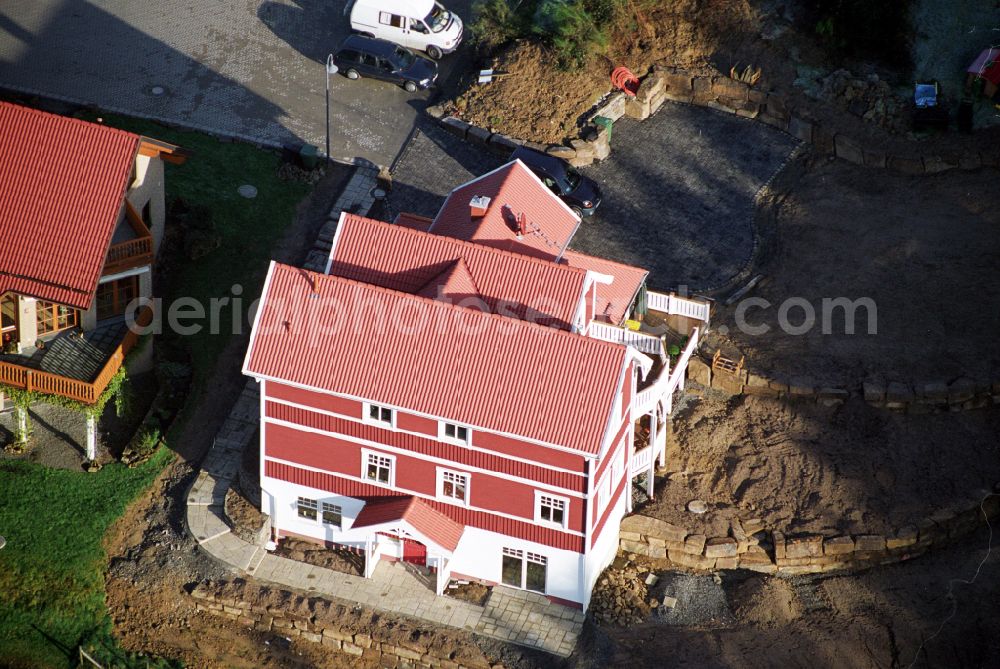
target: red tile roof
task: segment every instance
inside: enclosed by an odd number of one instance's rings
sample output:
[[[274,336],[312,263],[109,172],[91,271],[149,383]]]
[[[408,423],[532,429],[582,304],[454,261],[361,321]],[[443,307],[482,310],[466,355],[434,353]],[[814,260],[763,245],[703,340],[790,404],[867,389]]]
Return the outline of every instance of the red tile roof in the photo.
[[[427,231],[433,222],[433,219],[407,212],[403,212],[398,214],[393,222],[394,225],[400,226],[422,231]]]
[[[345,279],[272,263],[244,369],[247,374],[357,398],[562,447],[590,456],[598,453],[627,358],[626,347],[503,316],[489,314]]]
[[[565,249],[580,223],[580,219],[557,197],[519,160],[515,160],[452,191],[428,231],[438,234],[471,241],[501,249],[552,259],[559,257]],[[472,218],[469,201],[476,196],[486,196],[492,200],[485,216]],[[527,232],[518,238],[516,234],[517,219],[523,215]]]
[[[402,521],[406,522],[414,529],[441,547],[453,552],[457,547],[464,531],[464,526],[433,508],[418,498],[411,496],[392,497],[368,499],[351,528],[367,527]]]
[[[43,112],[0,101],[0,229],[4,240],[0,247],[0,294],[13,291],[83,309],[89,308],[106,259],[106,255],[119,215],[139,142],[137,135],[108,127]]]
[[[344,213],[340,222],[332,255],[331,274],[426,297],[437,297],[437,287],[444,287],[454,303],[460,301],[463,291],[478,295],[491,311],[498,311],[501,300],[508,303],[511,314],[522,319],[529,310],[552,317],[556,324],[568,329],[579,305],[586,281],[585,270],[517,253],[502,251],[481,245]],[[461,259],[465,269],[456,269],[456,261]]]
[[[647,270],[576,252],[567,249],[561,261],[569,266],[611,276],[613,280],[611,284],[597,283],[597,307],[594,320],[604,320],[616,325],[621,325],[625,318],[627,312],[634,302],[639,290],[648,276]]]

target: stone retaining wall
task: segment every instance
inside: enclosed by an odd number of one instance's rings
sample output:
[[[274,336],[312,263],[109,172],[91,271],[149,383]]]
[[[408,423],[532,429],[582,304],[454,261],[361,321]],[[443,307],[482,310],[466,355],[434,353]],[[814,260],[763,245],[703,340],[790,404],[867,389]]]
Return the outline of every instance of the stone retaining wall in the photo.
[[[437,631],[430,632],[398,623],[381,622],[377,615],[363,612],[360,607],[352,608],[335,605],[327,601],[283,592],[284,597],[277,605],[271,596],[266,604],[261,601],[260,592],[239,579],[228,583],[201,582],[189,592],[198,610],[231,619],[261,632],[269,632],[289,638],[295,637],[327,647],[332,651],[359,658],[386,668],[485,669],[503,669],[502,665],[494,663],[470,641],[457,634]]]
[[[979,409],[1000,404],[1000,378],[990,380],[961,377],[953,380],[916,384],[870,378],[855,388],[827,386],[809,376],[796,376],[785,379],[769,378],[745,370],[739,375],[724,373],[714,373],[709,363],[698,356],[693,356],[688,367],[688,379],[704,387],[716,389],[731,394],[746,394],[817,402],[829,406],[841,404],[852,396],[863,396],[868,405],[909,413],[955,412]]]
[[[953,169],[973,170],[984,166],[1000,168],[1000,150],[987,149],[979,152],[921,153],[920,146],[905,154],[896,153],[830,130],[804,112],[794,109],[786,97],[773,92],[766,92],[722,74],[698,75],[683,70],[658,66],[643,79],[635,97],[630,97],[619,91],[614,92],[590,114],[578,137],[568,139],[562,144],[540,144],[517,139],[472,125],[455,117],[444,117],[442,107],[430,107],[427,112],[439,120],[445,128],[466,140],[482,144],[503,155],[522,145],[558,156],[579,167],[607,158],[610,153],[610,136],[607,130],[594,124],[593,120],[600,115],[615,121],[624,116],[642,121],[653,114],[668,100],[706,107],[768,124],[814,146],[818,150],[855,164],[890,169],[903,174],[931,174]]]
[[[766,529],[759,519],[733,520],[728,537],[707,537],[658,519],[640,515],[626,517],[620,525],[620,551],[668,561],[675,567],[697,570],[745,569],[768,574],[792,575],[864,568],[903,561],[920,555],[933,546],[944,545],[972,531],[986,519],[1000,515],[1000,494],[978,489],[969,498],[898,529],[890,535],[864,534],[829,536],[817,534],[786,536],[780,530]]]

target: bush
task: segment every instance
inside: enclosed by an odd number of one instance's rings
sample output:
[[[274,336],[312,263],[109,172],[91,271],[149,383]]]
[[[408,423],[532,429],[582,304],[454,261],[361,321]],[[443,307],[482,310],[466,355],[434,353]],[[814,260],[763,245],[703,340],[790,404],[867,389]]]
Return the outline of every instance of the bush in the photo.
[[[522,5],[534,5],[530,2],[519,2],[513,8],[508,0],[485,0],[475,4],[473,11],[475,18],[470,27],[475,39],[479,45],[487,50],[492,50],[514,40],[528,35],[530,31],[530,24],[525,15]]]
[[[607,36],[606,27],[599,27],[583,2],[568,0],[542,0],[538,5],[534,19],[533,32],[547,41],[556,51],[560,66],[568,69],[584,67],[592,56],[603,51],[607,45]]]

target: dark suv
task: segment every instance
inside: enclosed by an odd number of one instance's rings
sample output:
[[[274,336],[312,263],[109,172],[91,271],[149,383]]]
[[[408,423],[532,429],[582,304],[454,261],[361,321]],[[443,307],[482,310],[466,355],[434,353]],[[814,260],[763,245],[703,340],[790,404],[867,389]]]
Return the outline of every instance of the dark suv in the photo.
[[[512,153],[511,160],[519,159],[539,177],[541,181],[561,199],[579,216],[584,217],[592,215],[601,202],[602,194],[597,184],[592,180],[582,175],[573,167],[561,159],[520,146]]]
[[[438,75],[437,64],[427,58],[417,55],[408,49],[388,41],[356,35],[352,35],[345,39],[334,56],[334,63],[348,79],[356,80],[365,77],[384,80],[401,85],[408,93],[427,88],[434,83]]]

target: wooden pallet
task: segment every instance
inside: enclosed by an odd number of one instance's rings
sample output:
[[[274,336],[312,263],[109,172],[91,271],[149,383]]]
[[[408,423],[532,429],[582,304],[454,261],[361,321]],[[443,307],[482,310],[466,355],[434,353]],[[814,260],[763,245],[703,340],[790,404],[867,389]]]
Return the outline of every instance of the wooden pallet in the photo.
[[[737,361],[723,357],[720,350],[716,350],[713,356],[712,363],[713,372],[723,372],[735,376],[739,376],[742,372],[745,361],[745,356],[743,356]]]

